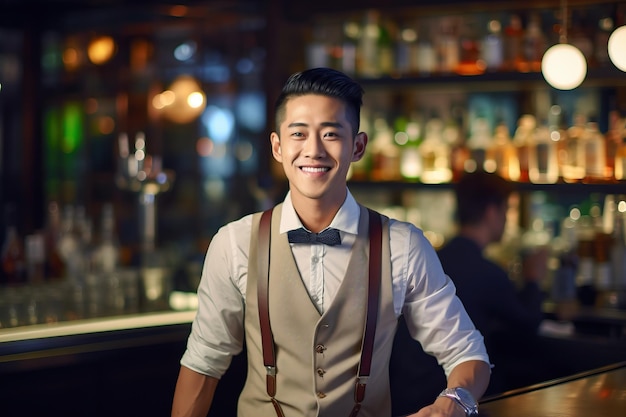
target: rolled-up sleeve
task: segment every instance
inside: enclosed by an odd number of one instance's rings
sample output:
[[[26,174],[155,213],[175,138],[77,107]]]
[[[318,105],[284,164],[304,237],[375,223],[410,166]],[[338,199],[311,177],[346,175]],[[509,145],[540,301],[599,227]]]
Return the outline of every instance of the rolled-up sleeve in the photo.
[[[214,236],[207,250],[198,291],[198,311],[193,322],[186,349],[180,361],[181,365],[208,376],[219,378],[225,373],[231,362],[233,356],[242,351],[244,335],[243,323],[245,299],[244,301],[248,250],[244,245],[249,245],[249,218],[223,227]]]

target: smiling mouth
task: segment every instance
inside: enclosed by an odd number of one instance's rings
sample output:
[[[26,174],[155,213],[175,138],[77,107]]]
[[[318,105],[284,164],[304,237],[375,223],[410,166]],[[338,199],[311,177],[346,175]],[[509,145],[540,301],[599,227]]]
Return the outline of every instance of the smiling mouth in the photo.
[[[321,173],[329,171],[331,169],[328,167],[300,167],[301,170],[305,172],[314,173]]]

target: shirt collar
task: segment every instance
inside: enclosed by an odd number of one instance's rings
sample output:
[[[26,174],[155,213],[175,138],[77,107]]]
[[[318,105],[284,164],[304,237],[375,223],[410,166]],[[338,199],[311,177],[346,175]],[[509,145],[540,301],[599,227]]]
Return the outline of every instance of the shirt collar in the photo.
[[[346,198],[329,227],[336,228],[343,232],[354,234],[358,234],[358,228],[360,212],[360,207],[348,189]],[[297,229],[303,226],[292,204],[290,190],[283,201],[282,215],[280,223],[280,233],[286,233],[287,231]]]

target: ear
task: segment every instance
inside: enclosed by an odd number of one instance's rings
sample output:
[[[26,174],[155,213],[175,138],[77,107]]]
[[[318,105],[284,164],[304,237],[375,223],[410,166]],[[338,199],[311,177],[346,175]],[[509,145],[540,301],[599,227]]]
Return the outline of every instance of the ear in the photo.
[[[272,132],[270,135],[270,141],[273,158],[280,163],[282,163],[282,156],[279,136],[276,132]]]
[[[368,138],[366,132],[360,132],[355,136],[353,146],[352,162],[355,162],[361,160],[365,152],[366,147],[368,142]]]

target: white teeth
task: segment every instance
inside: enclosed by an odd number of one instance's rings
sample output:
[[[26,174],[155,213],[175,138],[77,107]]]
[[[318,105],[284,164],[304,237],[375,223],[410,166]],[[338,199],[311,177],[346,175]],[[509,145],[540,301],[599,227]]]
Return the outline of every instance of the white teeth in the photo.
[[[314,173],[325,172],[329,169],[325,167],[301,167],[302,170],[308,172]]]

